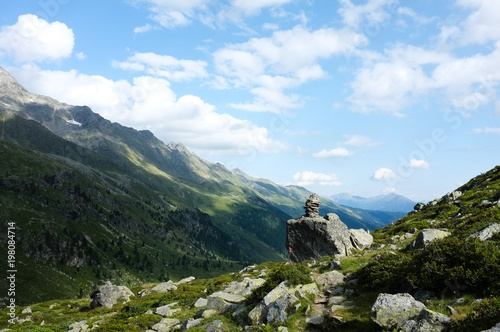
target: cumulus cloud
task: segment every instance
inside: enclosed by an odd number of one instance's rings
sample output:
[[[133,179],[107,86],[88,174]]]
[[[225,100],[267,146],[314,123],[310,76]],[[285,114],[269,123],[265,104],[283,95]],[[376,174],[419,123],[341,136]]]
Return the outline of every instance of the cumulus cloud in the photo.
[[[71,55],[74,47],[74,36],[73,31],[64,24],[59,22],[50,23],[31,14],[18,16],[18,20],[14,25],[1,27],[0,32],[0,58],[6,55],[10,57],[15,61],[19,63],[48,61],[61,59]]]
[[[429,163],[424,160],[412,159],[411,159],[409,164],[410,168],[415,169],[427,169],[430,167]]]
[[[53,97],[63,102],[75,105],[87,105],[104,117],[116,122],[139,129],[149,129],[165,142],[173,141],[180,142],[195,150],[210,153],[237,154],[278,152],[288,148],[285,143],[272,139],[267,129],[249,121],[236,118],[228,114],[217,112],[215,107],[192,95],[177,96],[171,89],[168,80],[149,76],[135,77],[132,83],[124,80],[114,81],[101,76],[94,76],[82,74],[74,70],[68,72],[62,71],[47,71],[31,66],[11,71],[16,78],[30,91]]]
[[[496,86],[500,80],[500,68],[495,65],[500,55],[500,43],[488,54],[477,54],[467,57],[455,57],[445,52],[429,50],[418,47],[406,45],[397,45],[374,57],[370,54],[370,59],[357,71],[355,79],[351,84],[353,92],[348,99],[352,104],[352,110],[363,113],[378,112],[384,112],[398,116],[403,116],[402,111],[420,98],[430,95],[434,92],[439,92],[446,97],[449,105],[462,109],[465,113],[473,111],[491,101],[496,95]]]
[[[455,42],[461,45],[478,44],[483,44],[487,42],[500,40],[500,26],[498,23],[500,20],[500,2],[496,0],[457,0],[457,4],[466,8],[470,8],[474,11],[460,24],[460,31],[452,35]],[[443,28],[449,28],[447,25]]]
[[[215,66],[221,78],[216,82],[219,86],[222,79],[229,86],[236,88],[248,88],[255,98],[253,102],[233,104],[234,107],[252,111],[260,111],[281,112],[284,110],[299,107],[304,103],[301,96],[285,93],[290,89],[295,88],[308,82],[326,77],[327,74],[319,64],[319,59],[328,58],[336,54],[344,54],[355,51],[358,46],[362,45],[367,41],[364,37],[349,30],[337,30],[326,28],[311,31],[301,26],[297,26],[293,29],[276,31],[269,38],[253,38],[244,43],[232,44],[220,49],[213,54]]]
[[[298,185],[301,186],[319,185],[324,186],[341,186],[342,184],[338,178],[338,176],[334,174],[329,174],[317,173],[310,171],[305,171],[301,172],[297,172],[293,177],[294,182]]]
[[[351,2],[351,0],[339,0],[341,6],[338,11],[346,25],[356,28],[365,26],[367,28],[375,24],[381,25],[385,21],[389,19],[391,15],[390,11],[395,11],[390,7],[399,2],[396,0],[370,0],[365,3],[367,4],[360,5],[356,5]]]
[[[198,13],[206,10],[210,0],[185,0],[181,1],[175,0],[135,0],[135,3],[144,5],[150,12],[150,18],[156,22],[161,26],[167,28],[171,28],[188,25],[193,19],[197,18]],[[144,26],[135,29],[135,32],[138,33],[147,31]]]
[[[318,158],[324,158],[339,157],[343,157],[351,155],[353,153],[344,148],[334,148],[336,149],[327,150],[325,149],[313,154],[313,157]]]
[[[117,61],[113,61],[112,66],[126,70],[137,71],[143,72],[147,74],[165,78],[172,81],[178,81],[189,80],[197,78],[202,78],[208,76],[205,68],[208,64],[206,62],[199,60],[190,60],[180,59],[167,55],[161,55],[150,52],[146,53],[136,53],[125,61],[121,62]]]
[[[391,169],[387,168],[380,168],[373,173],[372,179],[379,181],[386,180],[392,180],[396,178],[397,178],[397,174]]]

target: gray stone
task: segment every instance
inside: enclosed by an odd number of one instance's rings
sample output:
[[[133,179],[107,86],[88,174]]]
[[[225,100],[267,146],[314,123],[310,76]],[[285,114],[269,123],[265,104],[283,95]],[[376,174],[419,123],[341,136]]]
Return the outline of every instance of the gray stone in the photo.
[[[180,320],[177,319],[165,318],[158,323],[152,326],[152,329],[159,332],[168,332],[172,330],[175,327],[180,324]]]
[[[155,313],[162,316],[167,317],[172,316],[181,310],[179,309],[173,309],[172,307],[178,304],[175,302],[156,308],[156,309]]]
[[[414,207],[414,211],[417,212],[418,212],[424,209],[425,205],[426,204],[421,203],[417,203]]]
[[[208,332],[222,332],[224,331],[224,327],[223,322],[219,320],[216,320],[204,326],[205,331]]]
[[[355,249],[360,250],[369,249],[373,242],[373,236],[368,232],[363,229],[351,229],[349,230],[351,241]]]
[[[94,300],[89,304],[92,309],[100,307],[108,308],[112,308],[114,304],[120,302],[125,303],[130,301],[130,297],[135,295],[125,286],[117,286],[113,285],[109,280],[105,284],[98,287],[89,296]]]
[[[345,276],[341,273],[337,271],[331,271],[319,275],[315,275],[314,278],[317,283],[322,290],[328,290],[344,282],[344,280]]]
[[[331,213],[326,215],[324,218],[318,217],[313,218],[304,216],[296,219],[291,219],[287,221],[287,241],[286,245],[289,249],[290,258],[292,262],[301,262],[305,260],[318,260],[324,256],[336,256],[334,255],[347,256],[353,248],[348,228],[340,219],[336,214]]]
[[[306,200],[304,208],[305,210],[305,217],[309,217],[314,218],[319,216],[319,207],[321,203],[318,197],[314,192],[313,194],[311,194],[309,198]]]
[[[453,191],[453,192],[446,194],[443,198],[444,202],[449,203],[451,203],[455,201],[461,196],[462,196],[462,192],[460,191]]]
[[[184,331],[196,326],[200,325],[203,321],[205,319],[201,318],[196,319],[190,318],[189,319],[185,321],[181,328],[181,331]]]
[[[334,305],[337,305],[343,302],[346,299],[342,296],[333,296],[328,299],[328,306],[330,307]]]
[[[150,292],[165,293],[165,292],[174,291],[178,288],[177,287],[173,282],[169,280],[168,282],[164,282],[157,285],[150,290]]]
[[[88,331],[88,327],[89,327],[86,320],[84,320],[70,324],[68,328],[68,332],[81,332]]]
[[[401,329],[406,322],[415,319],[425,307],[425,305],[417,301],[409,294],[404,293],[402,294],[390,294],[380,293],[378,296],[374,304],[371,309],[371,314],[373,321],[383,328],[391,330],[396,329]]]
[[[409,245],[407,247],[408,250],[425,249],[427,245],[436,240],[444,238],[452,234],[446,230],[436,229],[423,229],[417,236],[415,240]]]
[[[191,281],[195,280],[195,277],[191,276],[190,277],[184,278],[174,284],[177,285],[177,286],[181,284],[193,282]]]
[[[280,296],[277,300],[273,302],[268,306],[267,315],[267,323],[271,324],[278,323],[282,323],[286,322],[287,317],[287,313],[294,303],[298,301],[298,300],[294,295],[287,292]]]
[[[484,241],[488,240],[495,235],[495,234],[500,232],[500,225],[499,223],[495,223],[490,225],[482,230],[469,236],[467,239],[468,240],[475,238],[479,239],[480,241]]]
[[[493,327],[490,329],[482,331],[480,332],[500,332],[500,323],[497,324]]]
[[[415,319],[409,321],[402,325],[402,329],[408,332],[441,332],[448,331],[451,327],[452,322],[450,318],[445,315],[424,308]]]
[[[201,315],[201,317],[207,319],[215,315],[216,313],[217,315],[217,311],[208,309],[206,311],[205,309]]]
[[[199,308],[206,307],[208,302],[207,299],[204,298],[200,298],[195,302],[194,307]]]

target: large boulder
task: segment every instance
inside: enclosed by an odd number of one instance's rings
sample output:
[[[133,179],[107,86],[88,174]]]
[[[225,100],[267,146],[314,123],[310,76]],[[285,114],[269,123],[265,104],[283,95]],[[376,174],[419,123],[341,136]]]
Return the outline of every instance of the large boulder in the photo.
[[[447,316],[437,312],[432,311],[427,309],[423,309],[416,318],[415,320],[410,320],[404,323],[402,329],[407,332],[419,332],[423,331],[428,332],[442,332],[450,330],[452,324],[452,320]]]
[[[370,248],[373,242],[373,237],[369,232],[364,230],[365,229],[351,229],[349,230],[350,238],[354,248],[358,250],[362,250]]]
[[[286,244],[289,249],[290,259],[293,262],[301,262],[305,260],[314,260],[319,259],[324,256],[336,256],[334,255],[347,256],[353,248],[348,227],[344,224],[336,214],[330,213],[323,218],[319,217],[309,217],[303,216],[296,219],[291,219],[287,221],[287,239]]]
[[[92,309],[100,307],[108,308],[112,308],[114,304],[120,302],[125,303],[129,301],[131,296],[134,296],[134,293],[130,289],[125,286],[118,286],[114,285],[108,280],[104,285],[98,286],[89,296],[94,300],[89,304]]]
[[[392,294],[380,293],[378,296],[374,304],[371,309],[371,314],[372,318],[378,325],[387,330],[401,329],[407,321],[415,319],[426,306],[422,303],[417,301],[410,295],[405,293],[401,294]]]
[[[408,250],[424,249],[432,242],[446,237],[452,234],[446,230],[438,229],[423,229],[417,236],[415,240],[409,245],[407,247]]]

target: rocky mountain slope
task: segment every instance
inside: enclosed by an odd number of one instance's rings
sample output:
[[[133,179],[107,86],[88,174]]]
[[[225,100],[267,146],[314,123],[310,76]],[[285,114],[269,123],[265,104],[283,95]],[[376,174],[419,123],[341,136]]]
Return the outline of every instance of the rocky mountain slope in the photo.
[[[394,193],[366,198],[359,196],[351,195],[347,193],[342,193],[328,197],[338,204],[368,210],[388,211],[395,212],[401,212],[405,214],[413,209],[413,207],[416,203],[405,197]]]
[[[239,268],[252,262],[279,261],[285,259],[285,223],[293,215],[301,214],[303,202],[311,193],[303,188],[292,186],[284,187],[263,179],[255,179],[238,170],[229,170],[222,165],[201,159],[178,143],[164,144],[148,131],[139,131],[110,122],[86,107],[63,104],[51,98],[30,93],[21,86],[4,70],[0,69],[0,218],[5,225],[10,222],[16,224],[18,244],[17,255],[18,265],[23,266],[18,275],[22,302],[27,303],[48,299],[80,295],[87,292],[100,282],[108,279],[128,285],[171,278],[175,280],[190,274],[204,277]],[[346,208],[323,198],[325,212],[336,212],[349,226],[372,230],[396,219],[395,214]],[[0,237],[0,259],[7,256],[7,236],[4,232]]]
[[[341,257],[324,257],[317,261],[270,263],[247,267],[238,272],[209,279],[185,279],[177,283],[171,282],[144,285],[128,290],[105,284],[85,299],[46,302],[16,309],[14,325],[9,325],[7,311],[2,312],[0,323],[15,329],[46,331],[81,331],[87,329],[96,331],[312,331],[497,331],[500,327],[500,166],[497,166],[450,193],[427,204],[417,204],[413,213],[373,233],[374,243],[369,249]],[[100,302],[112,293],[116,303]]]

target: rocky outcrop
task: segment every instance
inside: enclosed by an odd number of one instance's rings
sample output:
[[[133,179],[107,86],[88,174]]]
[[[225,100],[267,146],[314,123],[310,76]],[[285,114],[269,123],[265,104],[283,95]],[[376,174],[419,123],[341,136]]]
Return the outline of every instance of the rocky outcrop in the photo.
[[[424,249],[432,242],[446,237],[452,234],[446,230],[440,229],[423,229],[417,236],[415,240],[411,244],[407,246],[406,250]]]
[[[481,241],[487,241],[497,233],[500,233],[500,225],[499,223],[495,223],[490,225],[482,230],[473,234],[468,237],[468,241],[470,239],[476,238],[480,240]]]
[[[373,243],[373,237],[369,232],[364,230],[365,229],[350,229],[349,232],[351,242],[354,248],[358,250],[364,250],[370,248]]]
[[[125,286],[117,286],[113,285],[109,280],[105,284],[98,287],[89,296],[94,300],[89,304],[92,309],[100,307],[108,308],[112,308],[115,303],[122,302],[126,302],[130,301],[130,297],[135,295],[131,290]]]
[[[448,331],[451,327],[451,319],[444,315],[427,309],[424,304],[416,300],[410,295],[405,293],[399,294],[389,294],[381,293],[372,307],[371,312],[373,321],[386,330],[401,330],[409,332],[417,332],[424,331],[435,332]]]
[[[301,262],[305,260],[314,260],[319,259],[324,256],[333,256],[337,255],[346,256],[350,253],[353,248],[348,228],[340,219],[336,214],[331,213],[323,218],[319,217],[312,218],[304,216],[297,219],[292,219],[287,221],[287,246],[289,249],[290,258],[292,262]]]

